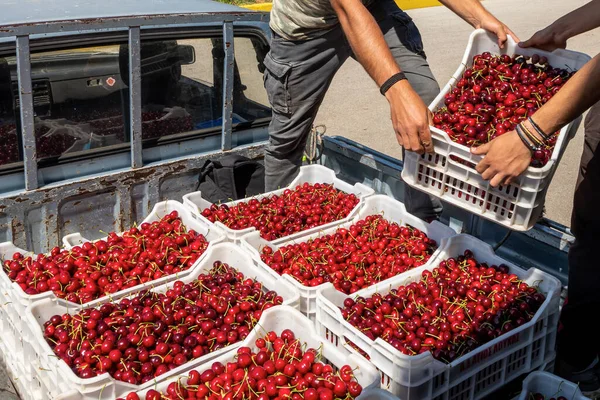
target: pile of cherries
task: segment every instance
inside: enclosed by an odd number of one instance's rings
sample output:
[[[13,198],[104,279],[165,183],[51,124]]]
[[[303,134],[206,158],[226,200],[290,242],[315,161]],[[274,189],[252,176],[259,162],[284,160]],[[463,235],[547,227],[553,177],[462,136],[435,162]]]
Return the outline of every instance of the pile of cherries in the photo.
[[[60,132],[54,133],[48,136],[44,136],[51,130],[47,127],[42,125],[35,126],[36,148],[38,159],[48,157],[59,156],[64,153],[74,144],[77,139],[70,135]],[[19,161],[19,153],[16,124],[8,124],[6,125],[0,125],[0,165],[12,163]]]
[[[5,125],[0,125],[0,165],[8,164],[16,162],[19,160],[19,155],[16,128],[15,124],[7,124]]]
[[[282,304],[283,298],[273,291],[265,291],[261,283],[247,278],[241,273],[224,263],[216,262],[210,271],[188,284],[178,281],[164,293],[143,291],[130,298],[126,298],[117,303],[107,303],[97,308],[85,309],[74,315],[67,314],[54,316],[44,324],[44,336],[57,356],[66,362],[80,378],[90,378],[103,373],[108,373],[117,380],[135,384],[142,384],[192,360],[245,339],[266,309]]]
[[[90,124],[95,135],[103,136],[114,135],[121,141],[125,141],[125,137],[124,118],[120,109],[116,108],[110,108],[101,110],[89,110],[84,113],[79,113],[66,116],[71,120],[82,123]],[[142,139],[149,139],[185,132],[193,131],[193,120],[191,116],[162,118],[168,114],[168,111],[142,111]]]
[[[285,329],[279,337],[273,330],[264,337],[256,340],[254,349],[245,346],[238,349],[236,358],[225,364],[214,362],[211,367],[201,372],[194,370],[190,371],[187,377],[169,384],[165,393],[152,389],[146,393],[145,400],[219,399],[246,399],[267,400],[272,399],[313,400],[354,399],[362,393],[362,387],[355,379],[351,366],[345,365],[337,371],[330,365],[319,361],[320,355],[318,349],[310,348],[304,350],[304,346],[291,330]],[[141,400],[137,393],[131,393],[119,400]]]
[[[187,230],[177,212],[173,212],[152,223],[144,223],[139,227],[132,227],[121,235],[111,232],[105,240],[85,243],[68,250],[55,247],[47,254],[39,254],[34,257],[17,253],[3,262],[3,271],[29,295],[51,291],[58,297],[76,303],[86,303],[100,297],[188,269],[192,266],[208,247],[207,238],[193,230]]]
[[[103,136],[114,135],[118,135],[120,140],[124,140],[124,126],[123,117],[119,115],[106,118],[96,119],[90,120],[89,123],[92,128],[92,132],[96,135]]]
[[[409,355],[431,352],[434,358],[449,363],[483,344],[528,322],[544,302],[545,296],[535,288],[522,281],[504,265],[496,266],[477,262],[469,249],[463,255],[440,262],[439,266],[431,270],[423,271],[421,280],[397,287],[386,294],[377,293],[368,298],[345,299],[342,311],[343,318],[371,339],[381,338],[403,353]]]
[[[317,183],[313,184],[305,183],[293,189],[287,189],[280,195],[272,195],[239,203],[231,207],[224,204],[220,205],[214,204],[210,207],[203,210],[201,214],[211,222],[219,221],[231,229],[238,230],[253,227],[259,230],[262,237],[267,240],[272,240],[311,228],[319,226],[342,219],[348,216],[360,200],[353,194],[349,194],[336,189],[330,184]]]
[[[169,113],[165,112],[147,111],[142,113],[142,138],[145,139],[155,138],[184,132],[188,132],[193,130],[193,123],[191,115],[189,115],[182,117],[169,117],[161,119]]]
[[[39,127],[36,127],[35,131],[36,141],[36,150],[38,155],[38,159],[48,157],[55,157],[64,154],[77,140],[77,138],[71,135],[61,132],[54,132],[50,135],[46,135],[51,129],[43,125]]]
[[[446,132],[454,142],[470,147],[477,146],[488,142],[501,135],[514,129],[518,123],[532,115],[556,93],[575,72],[558,68],[553,68],[547,64],[534,64],[522,56],[494,55],[487,52],[474,56],[472,67],[466,69],[463,75],[445,97],[445,106],[435,111],[433,121],[435,127]],[[548,162],[557,139],[556,133],[543,149],[536,151],[532,158],[532,167],[541,167]]]
[[[122,117],[122,108],[108,105],[101,108],[89,108],[84,111],[83,110],[74,108],[65,110],[62,116],[63,117],[69,120],[80,123],[87,123],[92,121],[99,120],[107,119],[117,117]]]
[[[335,233],[300,243],[283,246],[276,250],[266,245],[262,250],[261,259],[271,268],[280,274],[289,274],[304,285],[313,287],[330,281],[337,290],[349,294],[389,278],[426,263],[438,245],[423,232],[410,226],[401,226],[384,218],[380,215],[371,215],[347,228],[337,229]]]

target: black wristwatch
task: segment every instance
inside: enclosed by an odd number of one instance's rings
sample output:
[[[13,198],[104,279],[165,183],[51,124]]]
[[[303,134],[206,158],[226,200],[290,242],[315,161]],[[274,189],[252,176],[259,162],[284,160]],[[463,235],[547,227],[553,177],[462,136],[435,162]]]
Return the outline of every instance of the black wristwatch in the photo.
[[[407,79],[404,73],[402,72],[398,72],[390,77],[389,79],[384,82],[380,88],[380,93],[383,95],[395,84],[400,81]]]

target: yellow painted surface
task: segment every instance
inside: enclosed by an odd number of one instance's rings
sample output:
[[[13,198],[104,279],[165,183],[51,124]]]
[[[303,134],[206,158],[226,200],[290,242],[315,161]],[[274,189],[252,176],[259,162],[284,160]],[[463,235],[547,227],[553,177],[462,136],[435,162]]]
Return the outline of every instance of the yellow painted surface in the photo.
[[[399,7],[404,10],[414,9],[421,8],[438,6],[442,5],[436,0],[395,0]],[[253,10],[258,11],[270,12],[273,3],[259,3],[255,4],[243,5],[242,7]]]
[[[431,7],[438,6],[442,5],[436,0],[395,0],[399,7],[404,10]]]
[[[257,3],[259,4],[242,5],[241,7],[256,11],[270,12],[271,11],[272,3]]]

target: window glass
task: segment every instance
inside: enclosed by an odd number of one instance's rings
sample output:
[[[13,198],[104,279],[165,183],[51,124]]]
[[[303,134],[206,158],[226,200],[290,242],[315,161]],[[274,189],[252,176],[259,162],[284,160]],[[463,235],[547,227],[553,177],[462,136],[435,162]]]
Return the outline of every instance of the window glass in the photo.
[[[212,47],[210,38],[197,39],[148,41],[142,42],[142,136],[146,140],[196,130],[202,128],[202,123],[218,118],[219,110],[214,82],[212,59],[210,51]]]
[[[38,159],[50,159],[87,150],[104,148],[129,142],[130,138],[129,130],[128,45],[124,43],[47,51],[34,51],[31,56],[35,133]],[[222,37],[217,36],[186,39],[143,40],[141,45],[142,99],[142,135],[145,147],[155,146],[158,138],[181,133],[219,129],[222,125],[222,106],[224,55]],[[266,120],[272,116],[263,83],[262,61],[268,49],[261,40],[250,37],[235,37],[233,119],[234,125]],[[18,116],[19,103],[15,55],[0,59],[0,165],[22,161],[21,139],[17,136],[21,125]]]
[[[271,117],[271,111],[263,81],[263,73],[264,69],[262,62],[268,50],[267,46],[261,41],[255,38],[245,37],[236,37],[234,40],[235,64],[234,77],[234,123],[239,119],[250,121]]]
[[[185,132],[219,128],[222,124],[222,105],[224,54],[222,37],[178,40],[144,41],[142,45],[142,97],[143,113],[142,135],[145,140]],[[263,84],[262,72],[259,67],[266,51],[266,46],[256,39],[244,38],[235,38],[235,46],[233,123],[250,122],[272,116]]]
[[[5,58],[0,58],[0,166],[13,163],[19,161],[20,157],[16,126],[16,117],[13,110],[13,104],[14,100],[11,81],[11,73],[9,59]]]
[[[127,55],[118,44],[52,51],[32,52],[31,61],[35,132],[38,159],[42,159],[119,143],[126,141],[123,109],[128,95],[128,91],[123,71],[127,71]],[[15,107],[19,108],[18,93],[16,78],[16,64],[13,58],[10,62],[13,68],[13,78],[12,87],[15,98]]]

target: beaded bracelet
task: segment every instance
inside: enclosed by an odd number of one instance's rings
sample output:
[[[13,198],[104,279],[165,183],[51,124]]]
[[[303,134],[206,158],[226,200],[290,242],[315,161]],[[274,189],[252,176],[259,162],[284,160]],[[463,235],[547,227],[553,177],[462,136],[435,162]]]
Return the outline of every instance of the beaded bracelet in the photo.
[[[532,154],[537,150],[531,142],[525,138],[524,133],[523,133],[520,125],[517,125],[515,129],[522,142],[523,142],[530,151]]]
[[[528,119],[527,119],[531,124],[532,126],[536,131],[544,140],[544,141],[548,141],[549,139],[549,135],[546,135],[541,129],[534,121],[532,118],[533,117],[528,117]]]

